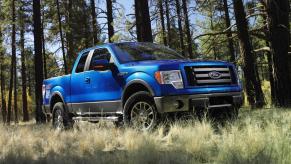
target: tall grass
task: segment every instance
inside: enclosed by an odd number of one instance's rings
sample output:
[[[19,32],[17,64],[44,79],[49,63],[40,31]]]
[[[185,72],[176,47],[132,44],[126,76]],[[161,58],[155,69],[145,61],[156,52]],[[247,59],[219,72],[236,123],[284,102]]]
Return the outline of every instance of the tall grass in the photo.
[[[74,130],[59,132],[52,129],[50,125],[39,125],[31,124],[12,126],[0,126],[0,163],[109,163],[130,163],[134,164],[139,163],[210,163],[291,163],[291,110],[266,110],[252,111],[245,110],[240,114],[240,118],[236,122],[220,127],[213,126],[211,122],[207,121],[180,122],[174,123],[168,126],[161,126],[153,132],[141,132],[131,129],[114,128],[113,124],[107,123],[92,124],[79,122]]]

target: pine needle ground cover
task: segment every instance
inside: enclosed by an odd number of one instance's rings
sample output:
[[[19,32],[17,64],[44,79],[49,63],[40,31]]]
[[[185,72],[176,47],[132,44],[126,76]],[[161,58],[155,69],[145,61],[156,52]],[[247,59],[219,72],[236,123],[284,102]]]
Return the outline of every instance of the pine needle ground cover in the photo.
[[[0,125],[0,163],[109,163],[166,163],[240,163],[291,163],[291,110],[275,109],[266,109],[254,111],[243,109],[239,116],[238,120],[231,124],[216,127],[209,121],[176,122],[168,126],[161,126],[153,132],[141,132],[131,129],[116,128],[110,123],[103,123],[95,124],[79,122],[74,129],[74,130],[59,132],[52,129],[50,124],[44,125],[37,125],[33,123],[27,124],[6,126]]]

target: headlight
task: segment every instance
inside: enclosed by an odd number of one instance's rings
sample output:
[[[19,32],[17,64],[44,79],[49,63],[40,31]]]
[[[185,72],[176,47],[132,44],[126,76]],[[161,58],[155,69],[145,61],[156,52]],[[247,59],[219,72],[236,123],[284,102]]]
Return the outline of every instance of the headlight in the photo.
[[[182,78],[181,73],[179,70],[174,70],[170,71],[159,71],[155,73],[155,77],[157,81],[161,84],[169,84],[173,85],[176,89],[182,89],[184,87]]]

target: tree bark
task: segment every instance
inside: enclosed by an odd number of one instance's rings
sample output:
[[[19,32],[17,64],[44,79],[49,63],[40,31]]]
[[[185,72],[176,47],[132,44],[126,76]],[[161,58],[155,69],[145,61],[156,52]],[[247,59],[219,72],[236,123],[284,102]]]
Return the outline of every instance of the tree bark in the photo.
[[[290,43],[290,24],[289,20],[290,4],[289,0],[266,0],[267,4],[268,24],[270,32],[270,39],[272,56],[273,62],[274,82],[275,96],[275,101],[276,101],[275,105],[279,107],[291,107],[291,96],[290,75],[290,71],[288,67],[289,62],[288,61],[288,51]]]
[[[167,29],[167,40],[168,38],[167,42],[169,46],[170,48],[172,44],[171,36],[172,38],[171,33],[171,26],[170,17],[169,4],[169,0],[165,0],[166,12]]]
[[[6,117],[7,113],[6,108],[5,91],[5,78],[3,73],[4,69],[4,53],[2,47],[3,41],[2,36],[3,38],[2,33],[2,29],[0,26],[0,75],[1,85],[0,83],[1,91],[1,110],[3,122],[5,125],[6,121]],[[1,11],[1,7],[0,9]]]
[[[5,81],[4,77],[3,70],[4,69],[2,61],[1,62],[0,69],[1,86],[1,105],[2,115],[4,125],[6,122],[7,113],[6,108],[5,91]],[[3,54],[1,54],[1,60],[3,59],[4,59],[3,56]]]
[[[184,41],[183,34],[182,21],[180,4],[180,0],[175,0],[176,2],[176,9],[178,21],[179,36],[180,42],[180,46],[182,53],[183,56],[185,56],[185,50]]]
[[[65,74],[68,74],[68,68],[65,52],[64,42],[63,31],[62,26],[61,15],[60,11],[59,0],[56,0],[57,11],[58,19],[59,27],[59,31],[61,42],[62,54],[64,65],[64,70]]]
[[[7,124],[10,124],[11,119],[12,99],[12,91],[14,86],[16,86],[13,84],[17,84],[13,81],[15,80],[14,75],[14,70],[15,66],[14,66],[16,59],[15,39],[15,6],[15,2],[16,1],[12,0],[12,18],[12,33],[11,37],[12,43],[11,45],[12,49],[11,63],[10,72],[10,83],[9,87],[8,104],[7,122]],[[15,99],[14,100],[15,102]],[[15,106],[14,107],[15,109]]]
[[[270,85],[271,89],[270,87],[271,95],[271,104],[275,104],[276,102],[275,90],[274,81],[273,70],[273,66],[272,53],[269,51],[267,51],[267,58],[268,68],[268,72]],[[270,38],[270,30],[268,26],[267,25],[264,29],[264,33],[267,38]],[[263,23],[266,24],[268,24],[267,15],[262,15],[263,19]],[[265,40],[265,43],[267,47],[270,47],[270,42],[269,40]],[[264,10],[266,10],[266,7],[263,3],[264,7]]]
[[[99,33],[98,31],[97,20],[96,11],[95,0],[90,0],[91,8],[92,23],[93,35],[93,42],[95,45],[99,43],[99,39],[97,38],[99,38],[98,33]]]
[[[191,60],[193,57],[193,53],[192,42],[192,38],[191,33],[189,20],[188,13],[187,0],[182,0],[182,6],[184,15],[184,19],[186,31],[187,41],[188,52],[188,56]]]
[[[107,18],[108,24],[107,22],[108,28],[108,37],[109,37],[108,39],[110,43],[114,42],[112,41],[112,37],[114,36],[113,18],[113,11],[112,0],[106,0],[107,8]]]
[[[228,30],[226,34],[228,43],[228,47],[230,58],[230,62],[232,62],[236,64],[235,50],[233,41],[232,37],[232,33],[231,29],[229,30]],[[231,25],[229,11],[228,2],[227,0],[223,0],[224,16],[226,27],[227,28],[229,28]]]
[[[27,104],[27,85],[26,81],[27,79],[26,70],[26,66],[25,49],[25,37],[24,39],[25,32],[25,28],[23,12],[24,12],[22,6],[20,9],[21,13],[20,18],[21,18],[20,29],[20,41],[21,59],[21,69],[22,87],[22,102],[23,120],[24,122],[29,121],[29,116]]]
[[[136,24],[137,40],[140,42],[153,42],[152,31],[151,27],[151,23],[149,11],[148,0],[135,0],[135,8]]]
[[[165,26],[164,15],[163,0],[158,0],[158,2],[159,12],[162,30],[162,36],[164,45],[168,45],[167,41],[167,37],[165,31]]]
[[[42,48],[41,29],[41,18],[40,5],[40,1],[38,0],[33,0],[33,22],[34,32],[33,30],[34,36],[34,43],[35,55],[34,59],[35,71],[35,92],[36,118],[36,122],[38,123],[45,122],[45,116],[43,112],[42,111],[42,103],[43,99],[42,94],[43,74],[43,67],[42,52]]]
[[[252,108],[257,107],[257,108],[261,108],[265,103],[263,94],[259,77],[256,73],[257,73],[257,69],[256,62],[255,62],[249,35],[248,30],[248,23],[246,19],[246,13],[245,13],[243,4],[242,0],[233,0],[235,16],[238,32],[238,36],[240,44],[240,50],[244,61],[243,65],[243,69],[245,78],[246,90],[248,100]]]
[[[45,42],[44,27],[44,10],[43,8],[42,15],[42,45],[43,55],[43,59],[44,79],[47,79],[48,77],[47,65],[46,58],[47,60],[46,51]]]

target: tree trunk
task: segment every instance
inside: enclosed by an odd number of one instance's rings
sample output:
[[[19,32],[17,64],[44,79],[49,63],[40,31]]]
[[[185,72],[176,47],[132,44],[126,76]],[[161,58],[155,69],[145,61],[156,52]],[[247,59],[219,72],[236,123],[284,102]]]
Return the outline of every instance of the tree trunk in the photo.
[[[274,81],[273,70],[273,66],[272,55],[270,51],[268,51],[267,54],[268,71],[270,85],[271,89],[270,87],[271,93],[271,104],[275,104],[276,103],[275,90]],[[264,33],[267,38],[270,38],[270,34],[268,26],[267,25],[264,29]],[[267,24],[268,23],[267,16],[265,15],[261,16],[263,17],[263,24]],[[265,40],[265,43],[267,47],[270,47],[270,43],[269,40]],[[266,10],[265,6],[263,3],[264,7],[264,10]]]
[[[65,52],[64,41],[62,26],[61,16],[60,11],[59,0],[56,0],[57,12],[58,18],[59,28],[59,32],[61,41],[62,55],[64,63],[64,68],[65,74],[68,74],[68,68],[66,58]]]
[[[288,67],[288,51],[290,43],[290,24],[289,20],[290,4],[289,0],[267,0],[267,5],[268,23],[270,32],[270,36],[271,50],[273,55],[272,60],[273,58],[273,67],[274,77],[275,101],[276,101],[275,105],[279,107],[290,107],[291,103],[291,96],[290,75],[290,71]]]
[[[3,122],[5,125],[6,121],[6,117],[7,113],[6,108],[5,91],[5,80],[3,72],[3,68],[4,69],[2,61],[1,62],[0,69],[1,86],[1,105],[2,105],[1,107],[2,113]],[[1,60],[3,59],[4,59],[3,56],[3,54],[1,54]]]
[[[46,58],[47,60],[46,53],[45,41],[44,28],[44,10],[43,8],[42,15],[42,42],[43,58],[43,63],[44,69],[43,67],[44,71],[44,79],[47,79],[48,78],[47,65]]]
[[[161,22],[162,32],[162,36],[164,45],[168,45],[167,43],[167,39],[165,31],[165,26],[164,15],[163,0],[158,0],[159,12]]]
[[[169,4],[169,0],[165,0],[166,12],[167,29],[167,40],[168,38],[167,42],[169,46],[170,48],[172,44],[171,36],[172,38],[171,33],[171,26],[170,17]]]
[[[14,75],[14,71],[15,65],[14,66],[16,59],[16,50],[15,46],[16,42],[15,35],[15,1],[13,0],[12,3],[12,35],[11,34],[12,45],[11,43],[12,51],[11,63],[10,72],[10,83],[9,88],[8,105],[8,111],[7,120],[7,124],[10,124],[11,119],[12,99],[12,93],[13,87],[17,86],[16,85],[15,81],[16,79]],[[15,92],[16,88],[14,91],[14,96],[15,94]],[[15,108],[15,106],[13,107]],[[13,110],[15,111],[17,110]],[[15,102],[15,99],[14,100]]]
[[[211,45],[213,53],[214,59],[214,60],[218,60],[217,54],[218,55],[216,48],[216,43],[215,36],[213,36],[211,40],[212,41],[212,45]],[[211,31],[214,31],[213,20],[213,13],[210,13],[210,25]]]
[[[151,27],[151,23],[149,11],[148,0],[135,0],[135,8],[136,24],[137,40],[140,42],[153,42],[152,31]]]
[[[24,37],[25,33],[25,29],[23,8],[21,7],[20,9],[21,13],[20,18],[21,18],[20,36],[20,40],[21,58],[21,69],[22,87],[22,102],[23,120],[24,122],[29,121],[29,115],[27,105],[27,88],[26,77],[27,79],[26,72],[26,67],[25,50],[25,39]]]
[[[182,53],[183,56],[185,56],[185,50],[184,41],[183,34],[182,21],[180,4],[180,0],[175,0],[176,2],[176,9],[178,21],[179,36],[180,42],[180,46]]]
[[[93,41],[94,45],[95,45],[99,43],[98,36],[99,38],[98,34],[99,33],[98,31],[97,22],[96,9],[95,4],[95,0],[90,0],[91,6],[91,11],[92,21],[93,37]]]
[[[187,41],[188,52],[188,56],[191,60],[193,57],[192,41],[191,31],[190,30],[190,25],[188,15],[188,13],[187,0],[182,0],[182,6],[184,15],[184,19],[186,31]]]
[[[1,107],[3,122],[5,125],[6,121],[6,117],[7,113],[6,108],[5,91],[5,78],[3,73],[4,67],[4,53],[2,47],[3,46],[2,31],[2,30],[0,26],[0,76],[1,84],[0,83],[1,90]]]
[[[226,34],[228,43],[228,47],[230,58],[230,62],[236,63],[236,61],[234,45],[232,37],[232,33],[231,29],[229,29]],[[226,26],[226,28],[229,28],[231,25],[229,13],[229,9],[227,0],[223,0],[224,13],[224,17]]]
[[[18,92],[17,87],[17,69],[16,46],[16,25],[15,27],[16,22],[15,5],[15,0],[13,0],[12,3],[12,47],[13,69],[14,81],[13,85],[14,91],[14,119],[15,123],[18,123],[18,115],[17,92]]]
[[[111,44],[112,42],[112,38],[114,35],[113,19],[113,11],[112,0],[106,0],[107,8],[107,19],[108,23],[107,21],[108,29],[108,37],[109,37],[108,39]]]
[[[238,32],[238,36],[240,44],[240,50],[244,61],[243,66],[244,74],[245,78],[246,90],[248,100],[252,108],[256,107],[260,108],[265,104],[264,97],[261,87],[261,82],[260,84],[259,76],[255,73],[257,73],[257,67],[254,58],[252,50],[252,47],[248,31],[248,23],[246,19],[246,13],[245,13],[243,4],[242,0],[233,0],[235,16]]]
[[[40,1],[38,0],[33,0],[33,13],[34,41],[35,56],[34,60],[35,70],[35,97],[36,113],[36,122],[38,123],[45,122],[45,116],[43,112],[42,111],[42,101],[43,101],[42,97],[42,93],[43,73],[43,67],[42,52],[42,48],[41,29],[41,18],[40,5]]]
[[[73,30],[74,30],[72,26],[73,26],[73,21],[74,21],[72,17],[74,10],[73,12],[72,0],[65,0],[66,4],[65,8],[66,10],[65,19],[66,17],[66,22],[65,22],[68,29],[65,31],[66,33],[65,37],[66,35],[67,54],[67,64],[65,66],[67,65],[67,69],[69,69],[64,71],[68,72],[73,66],[74,58],[76,47],[74,43]],[[62,31],[62,35],[61,40],[62,38],[64,39],[63,33],[62,29],[60,32]],[[63,56],[65,53],[65,51],[63,51]],[[59,16],[60,18],[62,17],[60,16]],[[60,20],[59,22],[61,22]],[[60,6],[59,7],[60,9]],[[61,25],[62,27],[62,24]]]

